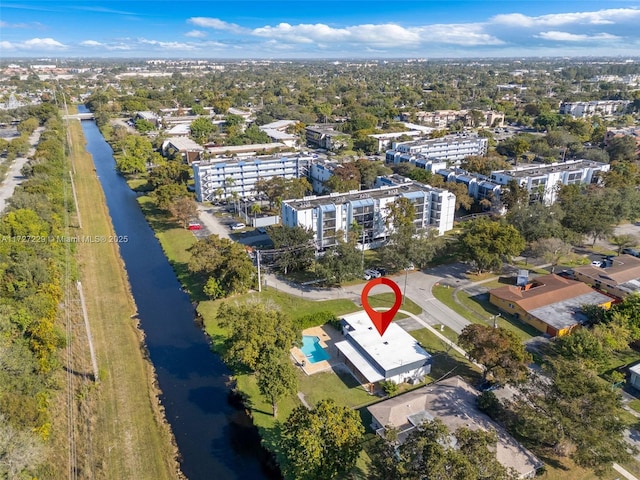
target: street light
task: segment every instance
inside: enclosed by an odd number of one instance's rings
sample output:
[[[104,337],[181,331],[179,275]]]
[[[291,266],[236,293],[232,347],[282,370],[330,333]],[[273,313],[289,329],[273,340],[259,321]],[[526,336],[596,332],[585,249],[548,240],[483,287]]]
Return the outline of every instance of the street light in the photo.
[[[496,328],[497,328],[497,318],[500,317],[501,317],[501,313],[498,313],[498,314],[491,317],[493,321],[493,327]]]

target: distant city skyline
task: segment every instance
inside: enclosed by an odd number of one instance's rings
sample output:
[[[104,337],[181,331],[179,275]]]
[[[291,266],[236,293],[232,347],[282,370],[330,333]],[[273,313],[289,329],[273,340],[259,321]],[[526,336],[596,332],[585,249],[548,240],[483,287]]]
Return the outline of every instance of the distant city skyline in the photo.
[[[18,3],[4,1],[0,7],[0,58],[20,57],[49,58],[71,57],[268,59],[411,58],[525,57],[538,56],[640,56],[640,1],[534,1],[523,2],[503,0],[429,1],[327,0],[321,1],[183,1],[147,0],[141,1],[35,0]]]

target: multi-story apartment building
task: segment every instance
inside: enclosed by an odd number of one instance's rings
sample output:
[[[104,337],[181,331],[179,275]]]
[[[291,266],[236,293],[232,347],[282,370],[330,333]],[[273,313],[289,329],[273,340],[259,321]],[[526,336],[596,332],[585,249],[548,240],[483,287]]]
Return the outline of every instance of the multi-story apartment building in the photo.
[[[264,156],[244,158],[221,158],[205,162],[195,162],[193,166],[196,196],[198,201],[211,201],[216,199],[221,191],[224,198],[236,192],[239,197],[248,197],[256,194],[255,183],[260,179],[268,179],[276,176],[288,179],[306,177],[312,157],[308,155],[301,154],[293,156]]]
[[[484,118],[477,124],[476,119],[472,119],[471,114],[469,110],[439,110],[430,112],[421,111],[414,113],[408,113],[404,112],[399,115],[402,120],[407,120],[413,116],[421,123],[432,126],[435,128],[444,128],[458,121],[462,121],[466,124],[476,123],[474,127],[502,127],[504,124],[504,113],[493,111],[479,111]]]
[[[565,102],[561,103],[559,111],[560,114],[567,114],[577,118],[599,115],[604,116],[610,116],[615,114],[624,113],[631,101],[626,100],[605,100],[603,101],[575,102]]]
[[[328,150],[340,149],[346,145],[346,140],[350,138],[348,134],[335,130],[332,125],[310,125],[305,128],[306,141],[309,145]]]
[[[507,185],[511,180],[515,180],[519,185],[527,189],[533,200],[540,200],[548,205],[553,204],[556,200],[558,184],[564,185],[584,183],[588,184],[598,182],[599,174],[609,171],[611,165],[589,160],[573,160],[560,163],[555,163],[547,165],[527,165],[508,170],[493,171],[489,178],[494,184]]]
[[[455,195],[445,190],[410,181],[405,183],[366,190],[346,193],[336,193],[324,196],[312,196],[294,200],[287,200],[282,203],[282,224],[293,227],[298,226],[313,230],[315,244],[321,249],[333,246],[337,243],[338,234],[346,239],[355,222],[362,230],[360,242],[367,248],[380,244],[391,232],[392,226],[386,224],[389,213],[389,205],[402,196],[413,203],[415,210],[414,224],[418,232],[430,228],[435,229],[441,235],[452,228],[455,206]]]
[[[454,137],[446,137],[433,139],[404,142],[394,144],[394,148],[386,152],[386,163],[400,163],[409,159],[413,156],[420,155],[427,158],[447,161],[452,162],[457,162],[469,156],[482,156],[487,153],[488,143],[488,139],[479,137]]]

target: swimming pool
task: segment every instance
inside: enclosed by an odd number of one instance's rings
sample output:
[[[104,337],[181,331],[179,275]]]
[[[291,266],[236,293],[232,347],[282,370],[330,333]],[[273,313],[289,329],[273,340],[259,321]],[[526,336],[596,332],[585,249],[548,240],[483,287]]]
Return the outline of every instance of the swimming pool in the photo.
[[[303,343],[301,350],[307,359],[311,363],[316,363],[330,358],[329,354],[320,346],[319,341],[319,337],[315,336],[306,336],[306,335],[302,337]]]

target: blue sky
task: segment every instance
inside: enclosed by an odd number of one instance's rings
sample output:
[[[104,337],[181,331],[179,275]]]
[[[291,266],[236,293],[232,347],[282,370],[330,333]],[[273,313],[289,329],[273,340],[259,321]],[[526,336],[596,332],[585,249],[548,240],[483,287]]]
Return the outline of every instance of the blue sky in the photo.
[[[542,0],[525,1],[503,0],[440,0],[388,1],[368,0],[346,1],[337,0],[257,1],[240,0],[216,1],[147,0],[143,1],[61,0],[12,1],[0,0],[0,57],[122,57],[185,58],[392,58],[411,57],[430,58],[453,57],[596,56],[640,56],[640,1]]]

